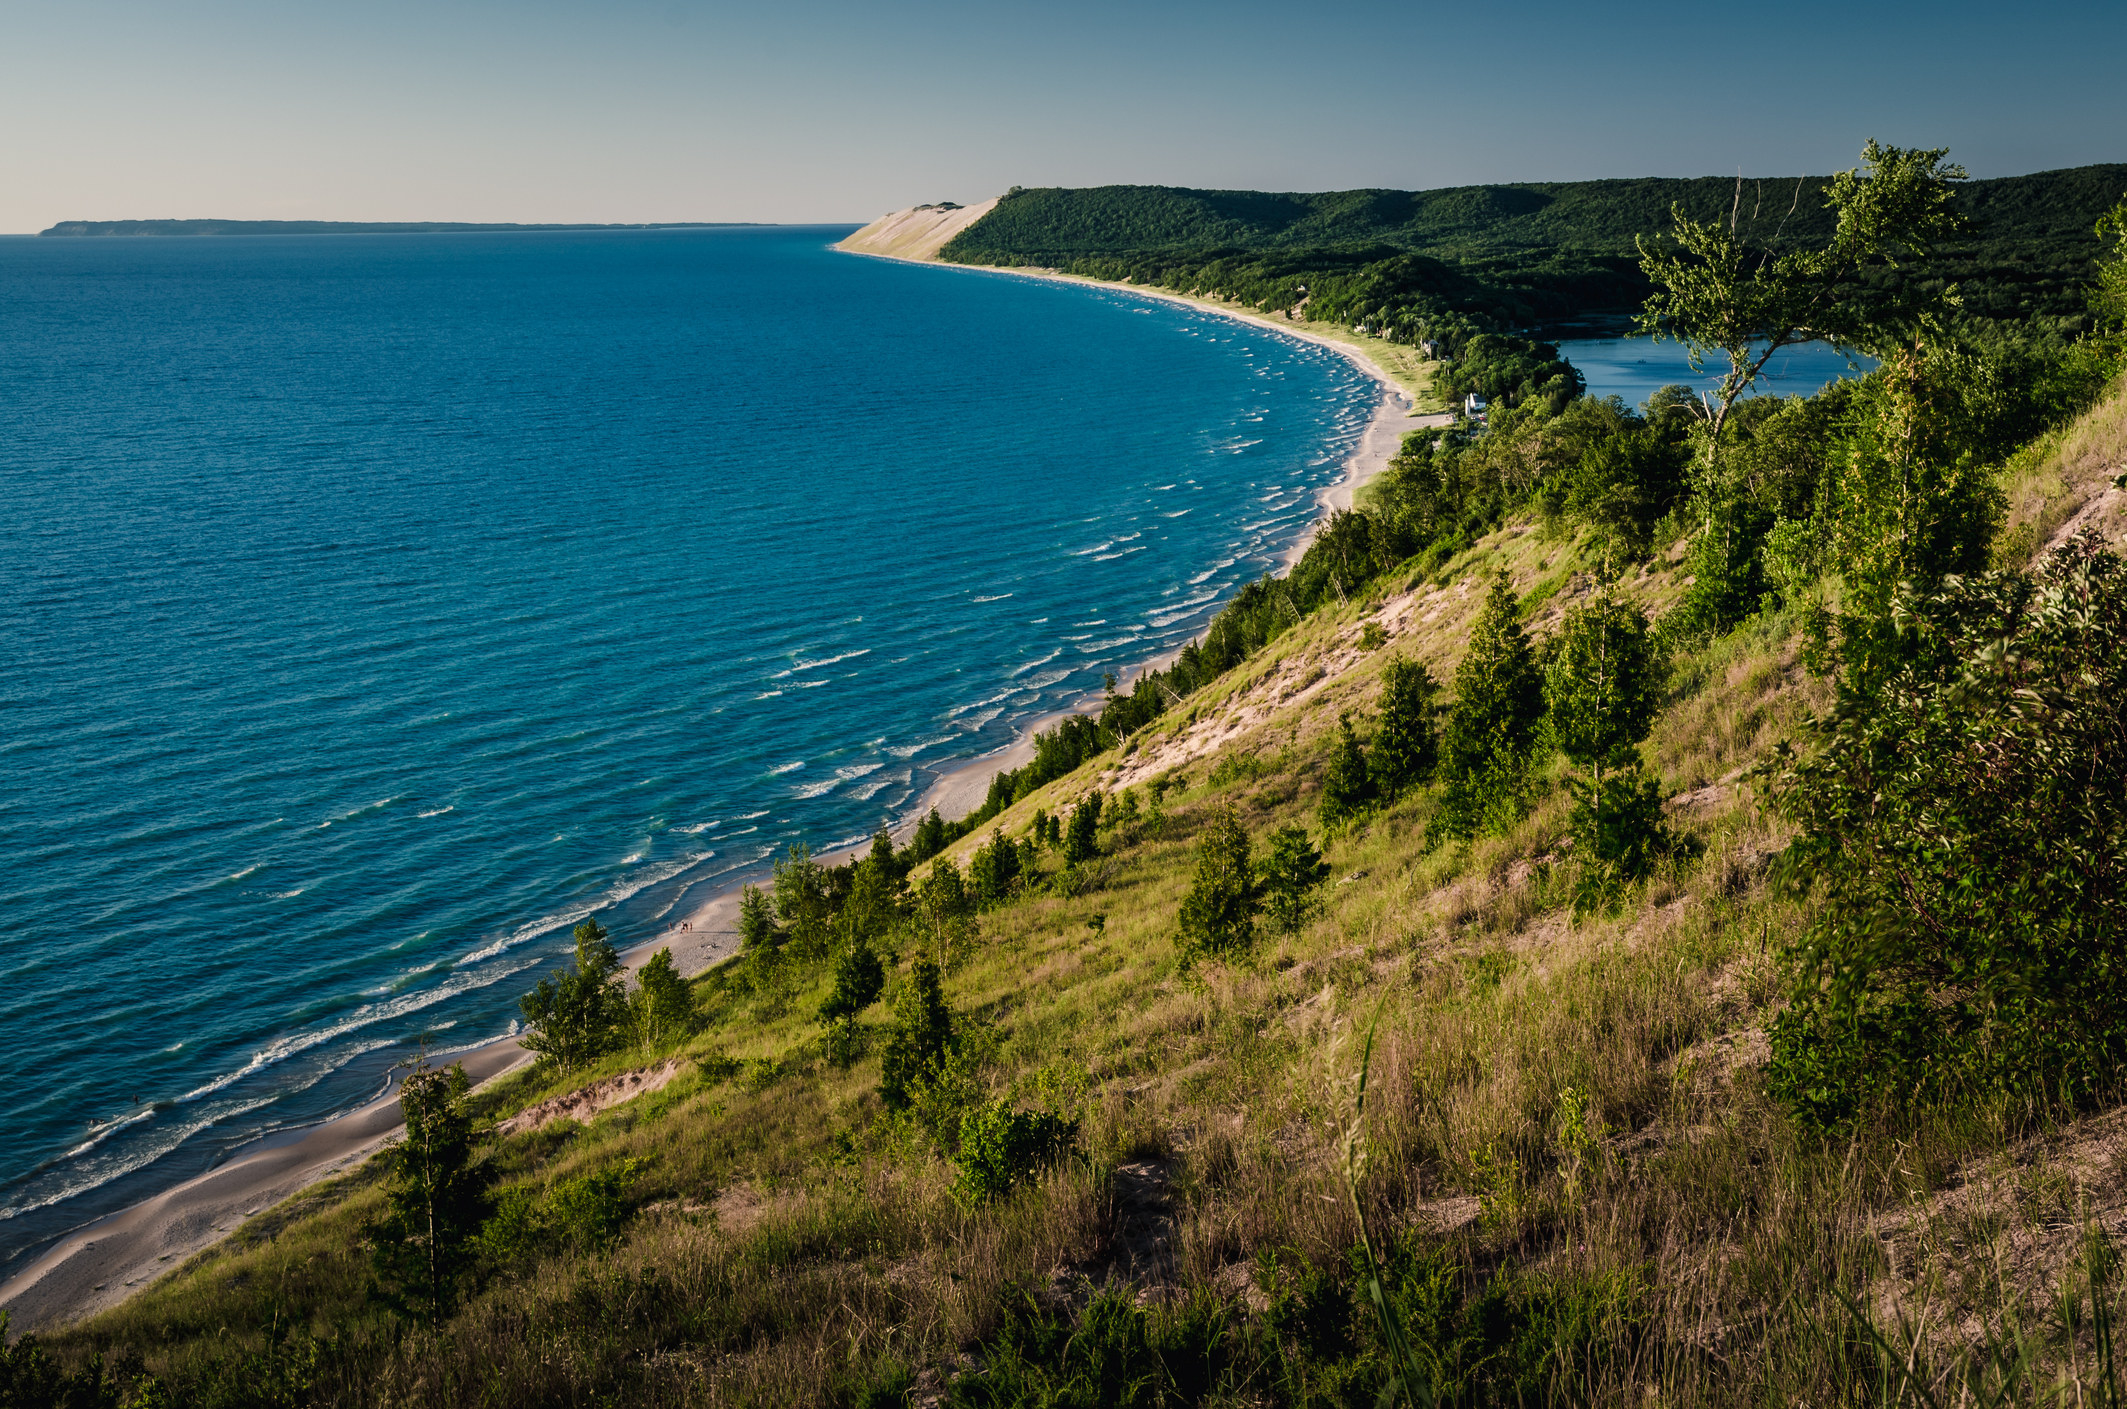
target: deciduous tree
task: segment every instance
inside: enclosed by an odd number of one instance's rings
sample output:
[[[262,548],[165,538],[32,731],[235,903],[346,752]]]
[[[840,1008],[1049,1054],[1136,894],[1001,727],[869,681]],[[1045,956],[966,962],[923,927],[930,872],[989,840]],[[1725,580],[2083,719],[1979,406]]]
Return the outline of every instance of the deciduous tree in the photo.
[[[405,1133],[382,1156],[386,1172],[385,1213],[367,1226],[374,1266],[384,1300],[421,1322],[433,1324],[449,1314],[473,1262],[474,1241],[489,1210],[492,1169],[472,1159],[471,1119],[463,1104],[469,1086],[462,1066],[434,1069],[422,1061],[400,1086],[399,1099]]]
[[[525,1048],[550,1061],[565,1074],[612,1049],[628,1020],[628,1005],[620,972],[622,966],[605,930],[593,916],[574,928],[575,962],[573,970],[556,970],[519,1001],[527,1025],[519,1040]]]

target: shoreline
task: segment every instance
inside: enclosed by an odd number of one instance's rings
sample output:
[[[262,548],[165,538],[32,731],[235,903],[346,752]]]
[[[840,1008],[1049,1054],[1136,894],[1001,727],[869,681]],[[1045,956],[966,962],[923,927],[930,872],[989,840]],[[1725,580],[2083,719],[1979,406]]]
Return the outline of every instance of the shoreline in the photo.
[[[246,1220],[365,1160],[400,1130],[395,1089],[339,1116],[261,1138],[231,1153],[225,1162],[161,1193],[67,1232],[0,1286],[0,1308],[11,1313],[13,1334],[64,1325],[110,1309],[238,1229]],[[1337,352],[1363,371],[1380,388],[1375,408],[1334,482],[1315,492],[1316,515],[1280,562],[1289,572],[1330,512],[1351,507],[1356,495],[1398,453],[1404,433],[1449,421],[1449,415],[1416,413],[1416,394],[1356,347],[1263,317],[1170,293],[1050,272],[957,265],[858,251],[843,251],[882,259],[1124,291],[1196,309]],[[1089,695],[1029,722],[1012,744],[943,769],[890,834],[902,843],[931,808],[955,822],[980,807],[996,774],[1031,760],[1034,735],[1073,714],[1096,711],[1104,697]],[[737,952],[739,897],[757,879],[729,882],[704,901],[671,916],[658,936],[632,945],[620,954],[630,972],[668,946],[679,973],[694,978]],[[451,1054],[478,1086],[518,1070],[530,1060],[514,1037],[505,1035]],[[837,865],[866,853],[868,842],[817,855],[822,864]],[[1164,654],[1140,665],[1122,684],[1169,659]]]

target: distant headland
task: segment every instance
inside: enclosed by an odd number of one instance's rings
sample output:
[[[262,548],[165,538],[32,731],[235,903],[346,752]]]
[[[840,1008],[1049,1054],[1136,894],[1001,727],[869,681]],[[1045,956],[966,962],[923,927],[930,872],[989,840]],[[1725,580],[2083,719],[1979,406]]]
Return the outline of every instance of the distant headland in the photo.
[[[454,233],[691,229],[751,226],[761,222],[695,222],[543,224],[443,222],[379,222],[190,219],[149,219],[100,221],[62,221],[38,233],[42,236],[187,236]]]

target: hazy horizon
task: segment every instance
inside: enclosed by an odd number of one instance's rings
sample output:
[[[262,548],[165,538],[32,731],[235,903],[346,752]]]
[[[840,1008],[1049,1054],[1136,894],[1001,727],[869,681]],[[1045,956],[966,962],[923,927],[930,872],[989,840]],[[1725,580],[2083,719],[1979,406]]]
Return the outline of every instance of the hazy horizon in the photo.
[[[63,220],[200,218],[567,223],[683,222],[860,223],[919,201],[981,201],[1012,186],[1134,184],[1301,191],[1649,176],[1819,174],[1852,165],[1863,139],[1945,146],[1978,177],[2127,160],[2127,90],[2109,72],[2127,39],[2127,8],[2083,0],[2049,9],[2044,26],[2011,24],[1977,5],[1789,6],[1779,19],[1677,23],[1674,9],[1636,3],[1589,11],[1545,2],[1496,17],[1441,5],[1082,4],[1065,11],[930,4],[887,12],[838,0],[800,0],[772,12],[679,0],[626,0],[597,8],[468,0],[297,11],[248,0],[153,6],[137,0],[94,0],[12,12],[0,54],[0,110],[15,138],[0,161],[0,232],[31,233]]]

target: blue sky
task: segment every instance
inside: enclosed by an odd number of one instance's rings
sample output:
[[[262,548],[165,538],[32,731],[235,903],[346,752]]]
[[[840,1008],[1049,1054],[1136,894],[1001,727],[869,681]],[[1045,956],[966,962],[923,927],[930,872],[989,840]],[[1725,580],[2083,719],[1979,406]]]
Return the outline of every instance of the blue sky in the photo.
[[[1304,190],[1636,175],[1789,174],[1851,165],[1863,138],[1947,147],[1978,176],[2127,159],[2127,0],[2021,5],[1806,2],[1777,7],[1527,3],[1510,7],[1421,3],[869,4],[824,0],[737,5],[687,0],[200,3],[196,0],[0,0],[0,231],[32,231],[59,219],[177,216],[368,219],[857,221],[918,200],[979,200],[1009,186],[1130,182]]]

